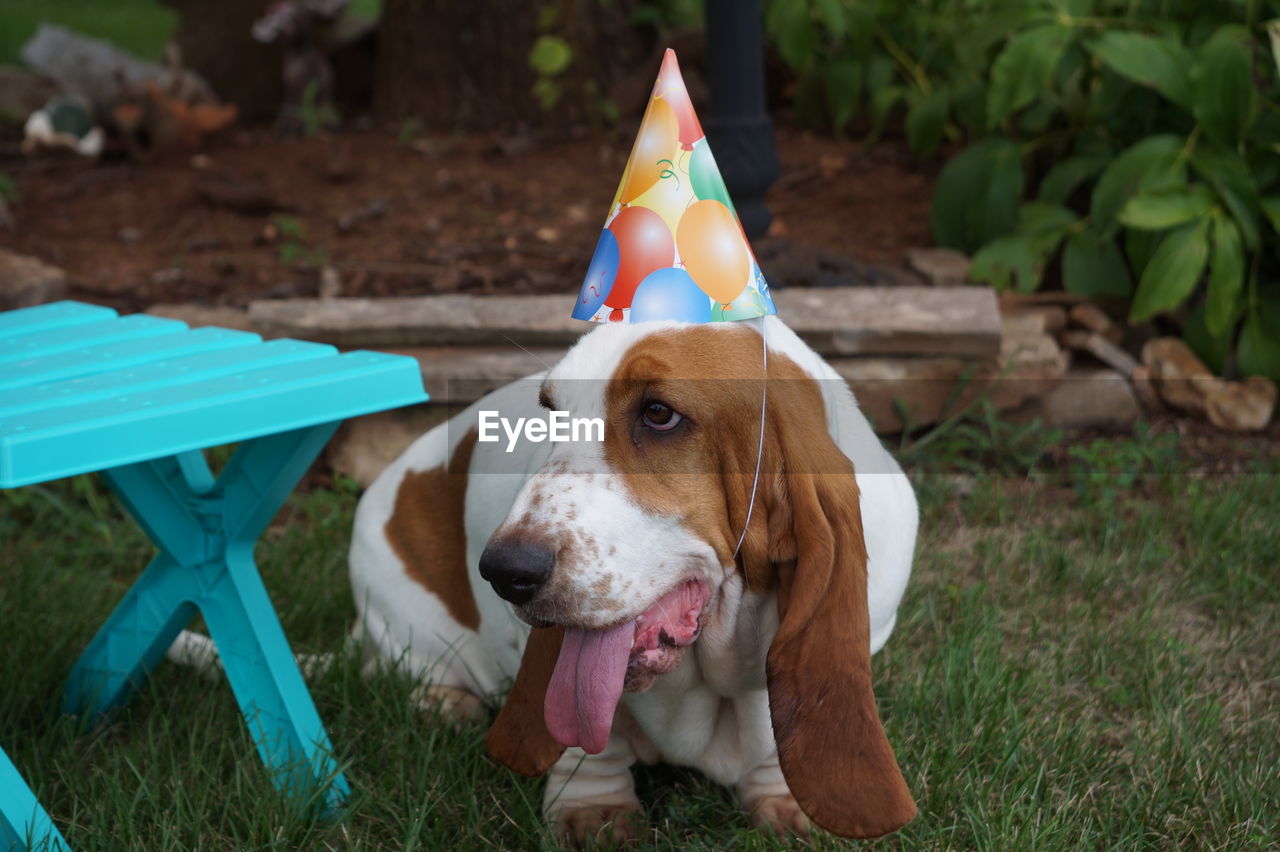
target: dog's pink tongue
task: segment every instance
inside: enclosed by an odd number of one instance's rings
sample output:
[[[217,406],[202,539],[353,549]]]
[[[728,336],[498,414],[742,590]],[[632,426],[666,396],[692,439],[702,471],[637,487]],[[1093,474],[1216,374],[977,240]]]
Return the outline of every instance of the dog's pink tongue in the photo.
[[[621,695],[635,632],[635,621],[606,631],[590,631],[566,628],[557,664],[548,685],[544,703],[545,722],[548,730],[557,741],[567,746],[580,746],[588,753],[595,754],[603,751],[607,743],[615,710]]]

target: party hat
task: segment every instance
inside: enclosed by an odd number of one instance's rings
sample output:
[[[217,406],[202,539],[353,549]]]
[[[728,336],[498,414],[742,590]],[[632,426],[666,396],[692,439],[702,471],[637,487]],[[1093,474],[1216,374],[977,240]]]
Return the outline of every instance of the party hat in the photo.
[[[686,90],[674,51],[667,50],[634,144],[572,314],[574,318],[599,322],[614,321],[678,320],[697,323],[746,319],[777,313],[767,285],[752,252]]]

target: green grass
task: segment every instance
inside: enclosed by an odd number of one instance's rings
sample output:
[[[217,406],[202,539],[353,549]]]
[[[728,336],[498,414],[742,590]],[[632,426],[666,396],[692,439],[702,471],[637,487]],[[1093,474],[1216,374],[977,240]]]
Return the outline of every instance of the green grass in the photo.
[[[875,662],[879,707],[921,813],[904,831],[869,848],[1029,850],[1124,849],[1265,849],[1280,843],[1280,551],[1280,463],[1259,457],[1248,475],[1138,474],[1112,493],[1073,455],[1070,465],[1037,475],[927,474],[917,480],[924,515],[916,571],[893,639]],[[409,682],[390,676],[365,683],[352,660],[318,680],[312,691],[355,790],[348,819],[336,826],[313,822],[284,809],[266,780],[228,688],[167,663],[113,725],[84,733],[57,712],[61,685],[73,661],[150,555],[150,547],[93,479],[3,493],[0,511],[0,740],[76,849],[553,849],[539,819],[540,787],[485,760],[479,726],[456,731],[411,709]],[[353,611],[343,565],[355,490],[340,488],[296,496],[259,549],[263,573],[296,649],[315,652],[339,648]],[[638,773],[658,849],[773,849],[778,844],[749,832],[728,791],[688,771],[660,768]],[[1147,435],[1088,446],[1083,456],[1110,460],[1176,456]],[[825,835],[816,849],[847,848]]]
[[[86,34],[108,40],[144,59],[159,60],[177,19],[176,13],[155,0],[0,0],[0,64],[21,64],[20,49],[34,33],[41,21],[58,24]]]

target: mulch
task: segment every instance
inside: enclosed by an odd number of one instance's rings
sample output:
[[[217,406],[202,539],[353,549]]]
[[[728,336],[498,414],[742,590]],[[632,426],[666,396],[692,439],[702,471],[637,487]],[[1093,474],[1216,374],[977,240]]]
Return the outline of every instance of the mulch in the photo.
[[[445,135],[400,139],[392,129],[370,129],[320,137],[288,138],[270,131],[241,130],[211,141],[202,151],[169,154],[144,163],[86,161],[68,155],[4,160],[0,168],[15,178],[21,197],[15,231],[0,233],[0,244],[66,268],[72,278],[72,296],[130,311],[162,301],[242,306],[255,299],[317,295],[321,265],[337,268],[342,296],[415,295],[444,292],[515,293],[576,292],[631,145],[621,135],[550,139],[533,136]],[[760,257],[766,271],[807,284],[804,265],[847,275],[860,268],[899,267],[908,248],[930,245],[929,202],[938,162],[917,163],[898,141],[867,147],[783,127],[776,134],[782,172],[767,198],[776,220]],[[893,283],[883,275],[852,275],[862,281]]]

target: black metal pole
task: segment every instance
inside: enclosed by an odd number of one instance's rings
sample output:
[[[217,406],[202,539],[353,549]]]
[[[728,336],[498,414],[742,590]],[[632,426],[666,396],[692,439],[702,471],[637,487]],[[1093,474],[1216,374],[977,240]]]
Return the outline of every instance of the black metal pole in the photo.
[[[764,236],[772,219],[762,196],[780,173],[772,127],[765,103],[762,15],[759,0],[705,0],[705,30],[711,113],[704,123],[704,130],[746,234],[752,238]]]

